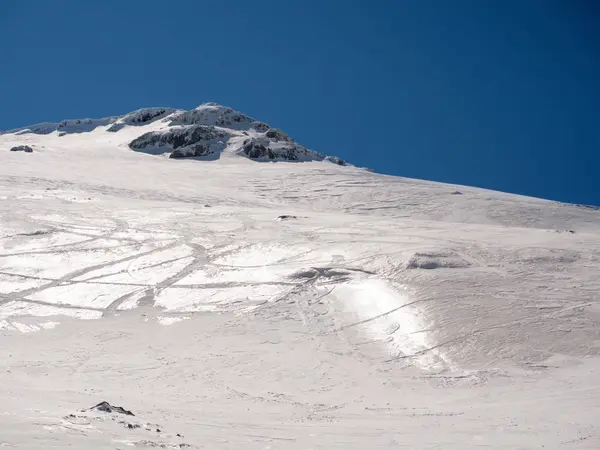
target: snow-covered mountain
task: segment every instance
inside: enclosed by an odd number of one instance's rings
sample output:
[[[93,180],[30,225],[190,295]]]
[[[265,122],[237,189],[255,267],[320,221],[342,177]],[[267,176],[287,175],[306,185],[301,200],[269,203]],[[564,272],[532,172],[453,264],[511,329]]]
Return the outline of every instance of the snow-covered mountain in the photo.
[[[140,109],[124,115],[95,119],[86,119],[64,120],[58,123],[47,122],[7,131],[2,134],[24,135],[30,134],[63,136],[96,131],[104,131],[117,133],[127,127],[141,127],[145,132],[130,142],[129,147],[133,150],[156,155],[165,154],[172,158],[208,157],[210,159],[218,158],[223,151],[244,156],[251,159],[261,161],[329,161],[341,165],[346,165],[342,159],[325,155],[309,150],[298,144],[282,131],[271,127],[231,108],[213,103],[205,103],[190,111],[157,107]]]
[[[284,133],[233,109],[209,103],[190,111],[149,107],[121,116],[39,124],[2,133],[0,139],[0,448],[52,449],[179,448],[243,449],[524,448],[600,448],[600,376],[600,210],[468,187],[380,175],[303,147]]]

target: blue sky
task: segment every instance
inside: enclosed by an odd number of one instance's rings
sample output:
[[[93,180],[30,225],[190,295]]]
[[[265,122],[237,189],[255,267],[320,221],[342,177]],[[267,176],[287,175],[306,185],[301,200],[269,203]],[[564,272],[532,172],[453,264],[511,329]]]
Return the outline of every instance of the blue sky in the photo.
[[[452,0],[319,0],[137,1],[53,1],[3,0],[0,5],[0,130],[38,122],[119,114],[148,105],[192,108],[206,100],[226,104],[280,128],[311,149],[338,156],[383,173],[477,186],[565,201],[600,205],[600,38],[600,3],[593,0]]]

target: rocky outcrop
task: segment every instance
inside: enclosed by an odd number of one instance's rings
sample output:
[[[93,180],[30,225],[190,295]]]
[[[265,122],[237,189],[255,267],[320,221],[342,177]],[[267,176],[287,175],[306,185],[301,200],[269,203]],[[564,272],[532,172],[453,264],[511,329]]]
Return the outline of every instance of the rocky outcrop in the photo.
[[[261,161],[295,161],[299,162],[304,161],[320,161],[327,160],[328,157],[320,153],[309,150],[299,145],[290,139],[284,140],[277,140],[269,139],[266,135],[247,139],[243,143],[241,153],[251,159]],[[343,161],[333,156],[334,160],[339,160],[343,166]],[[278,134],[278,138],[282,136]]]
[[[323,159],[326,161],[328,161],[341,166],[345,166],[347,165],[346,161],[336,156],[327,156]]]
[[[119,406],[114,406],[105,401],[103,401],[89,409],[89,411],[96,411],[110,413],[115,413],[122,414],[130,416],[135,416],[132,412],[123,408]]]
[[[106,131],[112,132],[116,132],[128,125],[131,126],[140,126],[148,124],[164,118],[177,111],[173,108],[157,107],[153,108],[145,108],[137,110],[119,118],[116,122],[109,127]]]
[[[231,108],[222,106],[214,103],[205,103],[192,110],[178,112],[169,118],[169,125],[197,125],[214,126],[233,129],[237,130],[250,129],[255,120]]]
[[[265,136],[271,140],[276,142],[283,141],[288,142],[292,142],[291,138],[285,133],[279,129],[271,128],[266,131]]]
[[[132,141],[128,146],[134,150],[154,154],[167,153],[171,153],[170,158],[179,158],[205,156],[214,153],[222,151],[225,146],[225,141],[231,136],[226,131],[219,130],[212,126],[195,125],[190,127],[172,128],[166,131],[152,132],[146,133]]]
[[[274,153],[269,148],[264,145],[253,140],[248,140],[244,142],[243,153],[250,158],[262,158],[266,157],[270,159],[274,159],[275,157]]]
[[[169,158],[174,159],[180,159],[192,157],[198,157],[207,156],[216,152],[211,149],[210,146],[202,144],[197,144],[186,148],[174,150],[169,156]]]
[[[21,151],[27,153],[32,153],[33,151],[33,150],[30,146],[24,145],[20,145],[11,148],[10,151],[16,152],[17,151]]]
[[[60,135],[90,132],[94,130],[98,127],[102,127],[112,123],[118,118],[115,117],[106,117],[108,118],[94,119],[87,118],[85,119],[64,120],[59,123],[56,128]]]

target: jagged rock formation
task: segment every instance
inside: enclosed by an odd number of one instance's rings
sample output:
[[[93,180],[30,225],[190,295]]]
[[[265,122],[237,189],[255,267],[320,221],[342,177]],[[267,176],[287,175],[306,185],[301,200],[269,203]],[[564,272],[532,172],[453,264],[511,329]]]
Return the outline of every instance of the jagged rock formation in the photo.
[[[211,126],[195,125],[184,128],[172,128],[162,132],[148,132],[133,140],[129,145],[130,149],[142,151],[154,154],[158,154],[170,152],[170,158],[196,157],[204,156],[224,150],[224,140],[231,136],[230,134]]]

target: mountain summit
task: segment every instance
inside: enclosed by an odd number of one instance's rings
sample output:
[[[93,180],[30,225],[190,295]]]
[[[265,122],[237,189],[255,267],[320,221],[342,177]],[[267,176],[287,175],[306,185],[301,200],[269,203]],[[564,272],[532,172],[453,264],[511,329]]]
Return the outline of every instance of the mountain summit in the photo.
[[[13,134],[20,135],[32,133],[40,135],[55,134],[59,136],[74,134],[97,132],[119,133],[126,129],[135,129],[138,135],[128,143],[129,148],[135,151],[156,155],[165,155],[171,158],[193,158],[209,160],[218,159],[221,153],[225,152],[240,155],[256,161],[327,161],[340,165],[347,165],[341,158],[327,155],[307,149],[293,140],[284,132],[229,107],[210,102],[202,104],[193,110],[181,110],[164,107],[143,108],[121,116],[114,116],[97,119],[78,119],[64,120],[58,123],[46,122],[7,131],[1,134]]]

